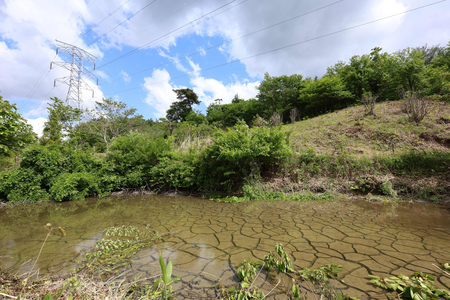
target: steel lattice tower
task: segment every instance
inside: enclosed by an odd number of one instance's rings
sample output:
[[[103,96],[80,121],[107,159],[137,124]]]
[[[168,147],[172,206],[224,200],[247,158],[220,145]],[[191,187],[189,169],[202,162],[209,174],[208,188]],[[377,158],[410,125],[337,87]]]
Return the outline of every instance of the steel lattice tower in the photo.
[[[96,57],[79,47],[56,40],[57,45],[56,54],[60,51],[64,52],[71,56],[71,61],[69,62],[61,61],[63,62],[51,62],[50,67],[51,70],[54,64],[64,68],[70,71],[70,75],[62,78],[55,79],[54,84],[55,88],[57,81],[68,85],[69,87],[65,103],[68,105],[73,105],[81,109],[82,107],[81,89],[92,91],[92,95],[94,96],[94,91],[86,82],[83,77],[89,77],[95,79],[98,86],[98,78],[92,74],[90,70],[83,65],[85,61],[93,64],[94,69],[95,71],[95,63]]]

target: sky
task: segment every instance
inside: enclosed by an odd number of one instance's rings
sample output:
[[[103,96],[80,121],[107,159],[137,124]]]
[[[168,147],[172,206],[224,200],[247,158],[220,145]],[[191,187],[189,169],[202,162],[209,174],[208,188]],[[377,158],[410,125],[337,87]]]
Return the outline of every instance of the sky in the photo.
[[[445,45],[450,41],[450,1],[426,0],[177,0],[0,0],[0,95],[18,106],[21,113],[40,135],[47,116],[47,107],[51,97],[66,99],[68,86],[54,79],[67,77],[71,73],[66,69],[54,64],[50,70],[50,62],[69,62],[71,57],[62,51],[56,54],[56,40],[73,45],[95,56],[95,71],[93,64],[85,61],[84,65],[99,79],[85,77],[85,81],[91,89],[82,91],[82,108],[93,109],[96,102],[108,97],[134,107],[146,119],[164,118],[171,103],[177,100],[173,89],[190,88],[196,92],[201,103],[196,109],[203,111],[218,98],[229,104],[237,93],[242,100],[257,96],[257,87],[267,72],[271,76],[301,74],[305,77],[323,76],[327,68],[340,61],[348,61],[352,56],[367,54],[376,46],[390,53],[409,47]]]

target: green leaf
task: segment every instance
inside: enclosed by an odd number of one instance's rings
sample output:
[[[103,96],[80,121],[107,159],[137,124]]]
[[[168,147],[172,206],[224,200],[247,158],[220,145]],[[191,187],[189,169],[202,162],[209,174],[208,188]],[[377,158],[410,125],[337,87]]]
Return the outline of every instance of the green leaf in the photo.
[[[296,283],[293,283],[292,288],[293,295],[294,297],[299,298],[300,296],[298,286]]]
[[[43,300],[52,300],[53,296],[53,294],[47,294],[44,298]]]
[[[170,279],[172,275],[172,263],[169,259],[169,261],[167,265],[166,272],[166,277],[165,282],[168,282]]]
[[[155,291],[160,283],[163,282],[163,281],[161,277],[160,279],[156,280],[153,286],[152,291]]]
[[[162,256],[160,254],[160,258],[159,260],[162,273],[163,276],[162,277],[165,282],[166,278],[166,268],[164,260]]]

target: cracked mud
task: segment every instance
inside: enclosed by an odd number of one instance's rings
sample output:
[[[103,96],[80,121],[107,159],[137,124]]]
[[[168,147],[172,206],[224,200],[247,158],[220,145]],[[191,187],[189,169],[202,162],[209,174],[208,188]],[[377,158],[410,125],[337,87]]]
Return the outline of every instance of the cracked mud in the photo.
[[[333,262],[343,265],[339,278],[343,292],[356,297],[372,295],[381,291],[368,283],[368,275],[386,276],[402,274],[409,275],[416,271],[422,271],[436,276],[436,285],[450,289],[450,278],[442,276],[433,265],[450,261],[450,207],[430,204],[380,203],[346,201],[296,203],[290,202],[251,202],[235,204],[220,203],[191,197],[150,196],[140,197],[129,196],[61,203],[40,203],[17,206],[0,211],[0,254],[2,267],[17,269],[18,274],[32,267],[30,259],[35,259],[47,232],[42,226],[48,222],[66,229],[67,237],[54,235],[49,238],[37,264],[42,274],[67,273],[81,256],[90,249],[101,236],[101,231],[104,227],[127,225],[143,226],[148,224],[160,232],[180,230],[176,234],[166,237],[151,248],[138,252],[128,275],[149,277],[159,273],[159,253],[174,263],[174,275],[182,277],[181,289],[185,286],[200,293],[204,292],[220,278],[225,285],[236,284],[235,266],[244,260],[260,260],[280,242],[290,254],[297,267],[316,268],[324,264]]]

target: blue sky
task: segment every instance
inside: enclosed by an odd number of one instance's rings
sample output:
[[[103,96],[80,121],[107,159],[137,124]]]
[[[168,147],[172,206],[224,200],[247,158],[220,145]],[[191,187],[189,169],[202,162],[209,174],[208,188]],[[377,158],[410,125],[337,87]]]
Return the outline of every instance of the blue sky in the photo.
[[[55,39],[75,45],[96,56],[98,87],[92,79],[88,84],[95,90],[94,97],[90,91],[83,92],[83,107],[89,109],[104,97],[117,99],[136,109],[146,118],[161,118],[176,98],[171,89],[189,87],[196,92],[202,102],[198,108],[202,111],[217,98],[223,99],[223,103],[229,103],[236,93],[245,99],[257,96],[256,88],[266,72],[272,75],[290,75],[295,73],[313,77],[323,75],[327,68],[340,60],[347,61],[351,56],[369,53],[371,49],[378,46],[390,53],[404,48],[438,44],[445,45],[450,41],[450,1],[410,0],[314,0],[119,0],[0,0],[0,90],[3,97],[17,104],[22,114],[34,127],[37,132],[41,131],[47,115],[46,107],[50,97],[66,98],[68,86],[61,84],[53,88],[54,79],[70,75],[67,70],[59,67],[49,68],[50,62],[68,59],[63,54],[55,55]],[[116,58],[129,53],[129,55],[121,59]],[[370,24],[362,25],[375,20],[381,20]]]

